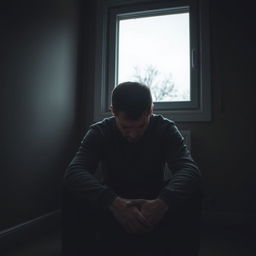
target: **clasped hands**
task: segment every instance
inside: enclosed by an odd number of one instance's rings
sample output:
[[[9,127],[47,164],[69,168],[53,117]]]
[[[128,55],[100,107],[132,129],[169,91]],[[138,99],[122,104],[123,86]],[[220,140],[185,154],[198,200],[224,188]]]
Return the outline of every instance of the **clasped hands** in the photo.
[[[168,209],[167,204],[163,200],[159,199],[150,200],[142,199],[126,199],[118,197],[111,203],[110,209],[114,216],[125,230],[129,233],[137,233],[135,234],[145,233],[151,231],[159,222],[161,220]]]

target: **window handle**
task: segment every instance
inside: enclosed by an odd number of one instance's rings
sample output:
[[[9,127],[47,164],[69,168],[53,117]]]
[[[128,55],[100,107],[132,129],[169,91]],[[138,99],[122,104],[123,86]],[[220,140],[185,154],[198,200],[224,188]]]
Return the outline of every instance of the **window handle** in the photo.
[[[192,49],[191,55],[192,59],[191,61],[192,65],[192,68],[196,68],[197,66],[197,65],[196,50],[194,49]]]

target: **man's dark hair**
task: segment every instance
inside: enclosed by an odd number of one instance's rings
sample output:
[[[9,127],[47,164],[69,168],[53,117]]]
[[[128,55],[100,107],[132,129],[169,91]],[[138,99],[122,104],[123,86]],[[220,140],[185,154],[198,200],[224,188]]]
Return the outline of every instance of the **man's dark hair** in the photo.
[[[152,98],[150,90],[146,85],[136,82],[123,82],[125,83],[120,83],[112,92],[112,106],[116,114],[120,112],[124,112],[127,118],[133,120],[135,120],[142,116],[145,112],[150,111],[152,106]]]

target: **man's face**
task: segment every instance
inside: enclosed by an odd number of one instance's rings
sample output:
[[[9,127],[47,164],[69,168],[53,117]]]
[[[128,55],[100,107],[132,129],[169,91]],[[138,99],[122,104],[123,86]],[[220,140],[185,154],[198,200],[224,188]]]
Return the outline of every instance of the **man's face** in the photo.
[[[152,112],[144,114],[136,120],[132,120],[128,119],[127,118],[124,112],[119,112],[115,117],[116,123],[118,128],[123,136],[130,142],[135,142],[139,140],[139,139],[144,133],[149,124],[151,113]]]

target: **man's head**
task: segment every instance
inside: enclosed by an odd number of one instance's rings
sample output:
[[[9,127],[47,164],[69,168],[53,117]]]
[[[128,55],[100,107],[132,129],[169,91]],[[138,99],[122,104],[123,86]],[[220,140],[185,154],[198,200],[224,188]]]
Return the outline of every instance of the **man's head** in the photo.
[[[113,90],[112,95],[112,104],[111,108],[112,112],[116,119],[117,128],[118,127],[122,134],[128,141],[133,142],[137,141],[144,133],[148,126],[150,117],[152,113],[153,106],[152,102],[152,98],[150,90],[147,86],[136,82],[125,82],[120,84]]]

